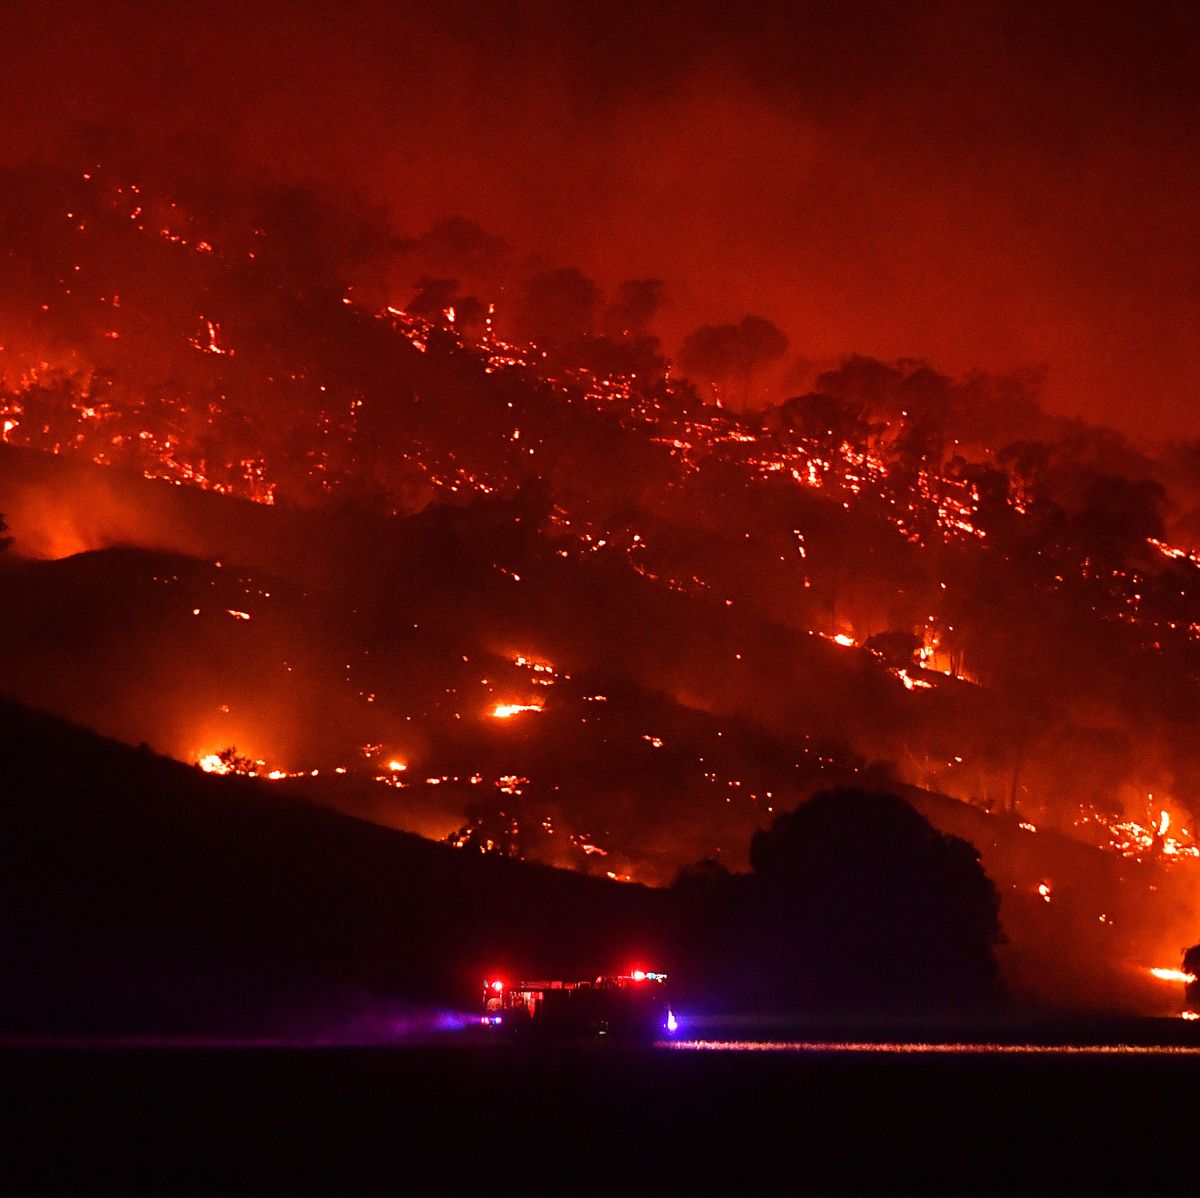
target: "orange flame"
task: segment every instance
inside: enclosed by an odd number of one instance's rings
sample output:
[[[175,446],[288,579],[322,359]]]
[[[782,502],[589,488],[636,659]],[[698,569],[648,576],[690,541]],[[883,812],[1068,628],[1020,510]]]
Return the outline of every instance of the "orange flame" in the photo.
[[[1153,976],[1159,980],[1178,983],[1190,984],[1196,982],[1196,975],[1174,968],[1152,967],[1147,971]]]
[[[528,712],[540,712],[544,710],[544,705],[540,703],[531,703],[529,704],[497,704],[490,713],[493,718],[506,719],[518,714]]]

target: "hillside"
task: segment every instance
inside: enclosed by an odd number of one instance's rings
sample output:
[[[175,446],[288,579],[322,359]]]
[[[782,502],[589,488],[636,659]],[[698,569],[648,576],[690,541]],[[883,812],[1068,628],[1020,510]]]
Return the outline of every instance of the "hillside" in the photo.
[[[599,961],[617,969],[661,951],[663,902],[653,892],[476,853],[466,854],[315,807],[250,780],[209,777],[198,770],[95,736],[7,701],[0,705],[0,826],[6,861],[0,882],[5,918],[0,927],[5,968],[0,990],[0,1033],[200,1032],[237,1034],[386,1035],[416,1009],[443,1011],[448,1017],[475,1009],[482,973],[509,967],[587,974]]]
[[[1193,727],[1200,708],[1200,567],[1195,446],[1146,444],[1042,410],[1033,375],[947,377],[928,362],[851,357],[809,374],[794,395],[759,386],[788,339],[759,317],[699,329],[672,363],[654,332],[661,282],[629,279],[608,296],[573,268],[519,261],[470,221],[448,220],[406,239],[352,199],[189,174],[186,162],[140,162],[115,149],[107,160],[8,169],[0,202],[0,243],[10,267],[0,282],[0,502],[15,539],[0,568],[0,611],[16,633],[0,644],[3,686],[17,701],[177,759],[362,819],[484,853],[656,886],[702,858],[740,870],[752,832],[826,785],[855,783],[897,791],[978,846],[1004,897],[1008,980],[1035,1000],[1168,1009],[1178,996],[1145,979],[1197,937],[1198,793]]]

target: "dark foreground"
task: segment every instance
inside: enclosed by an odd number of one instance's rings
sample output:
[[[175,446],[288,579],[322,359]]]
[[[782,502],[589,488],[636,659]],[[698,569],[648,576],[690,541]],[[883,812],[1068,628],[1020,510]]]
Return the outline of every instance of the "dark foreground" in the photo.
[[[3,1094],[3,1190],[6,1195],[92,1192],[204,1194],[325,1192],[507,1193],[516,1179],[545,1194],[654,1190],[672,1194],[699,1180],[702,1192],[745,1194],[768,1182],[781,1192],[825,1192],[833,1182],[871,1193],[890,1192],[919,1179],[938,1192],[1077,1190],[1082,1176],[1184,1176],[1196,1121],[1200,1055],[1181,1049],[1081,1052],[1076,1047],[1037,1052],[715,1051],[585,1046],[446,1045],[396,1048],[9,1048],[0,1059]]]

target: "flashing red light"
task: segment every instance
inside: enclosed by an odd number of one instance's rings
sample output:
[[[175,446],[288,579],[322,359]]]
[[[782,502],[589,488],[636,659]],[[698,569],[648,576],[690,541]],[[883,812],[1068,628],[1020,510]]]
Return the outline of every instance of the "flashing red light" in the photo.
[[[489,983],[491,990],[497,993],[503,992],[503,981],[497,980]]]
[[[646,979],[647,975],[644,970],[633,970],[631,974],[632,980],[636,982],[644,981]]]

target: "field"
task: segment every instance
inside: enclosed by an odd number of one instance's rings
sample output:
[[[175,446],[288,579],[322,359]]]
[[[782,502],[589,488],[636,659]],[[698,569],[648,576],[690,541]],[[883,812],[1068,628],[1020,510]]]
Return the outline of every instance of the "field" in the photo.
[[[9,1111],[5,1124],[7,1193],[96,1192],[202,1194],[377,1191],[510,1193],[517,1181],[541,1193],[641,1191],[681,1192],[691,1178],[733,1193],[755,1193],[762,1182],[788,1192],[826,1192],[832,1183],[869,1193],[897,1192],[919,1180],[956,1193],[1075,1185],[1091,1170],[1133,1166],[1148,1173],[1169,1156],[1195,1093],[1197,1058],[1169,1050],[1145,1052],[892,1053],[819,1051],[715,1052],[575,1045],[530,1052],[499,1044],[490,1047],[433,1045],[399,1048],[142,1047],[9,1050],[0,1065]]]

